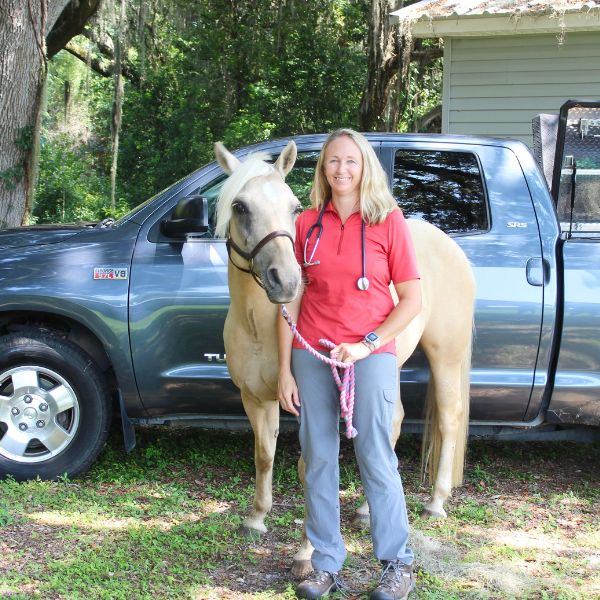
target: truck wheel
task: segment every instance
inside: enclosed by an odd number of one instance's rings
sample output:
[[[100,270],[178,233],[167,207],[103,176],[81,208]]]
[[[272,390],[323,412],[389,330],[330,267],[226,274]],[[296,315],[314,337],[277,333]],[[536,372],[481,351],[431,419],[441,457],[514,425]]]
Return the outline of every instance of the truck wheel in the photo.
[[[10,475],[20,481],[33,478],[52,479],[65,474],[72,477],[88,469],[100,452],[107,438],[110,422],[111,405],[105,380],[98,368],[89,356],[75,344],[53,335],[29,332],[25,334],[12,334],[0,338],[0,478]]]

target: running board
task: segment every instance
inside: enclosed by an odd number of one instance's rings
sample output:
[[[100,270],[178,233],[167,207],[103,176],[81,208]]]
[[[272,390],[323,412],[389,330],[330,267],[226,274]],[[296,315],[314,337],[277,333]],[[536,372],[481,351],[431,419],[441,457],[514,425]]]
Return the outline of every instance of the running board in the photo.
[[[544,424],[543,419],[539,418],[528,422],[496,422],[474,421],[469,424],[469,436],[476,439],[480,438],[511,441],[566,441],[591,442],[600,440],[600,428],[578,426],[568,427],[551,424]],[[162,425],[174,427],[194,427],[202,429],[217,429],[233,431],[251,431],[250,423],[244,415],[219,416],[205,415],[180,415],[151,418],[129,419],[135,425]],[[404,420],[401,430],[403,434],[421,434],[423,430],[423,422],[416,420]],[[285,432],[298,430],[298,422],[294,417],[282,416],[280,420],[280,431]]]

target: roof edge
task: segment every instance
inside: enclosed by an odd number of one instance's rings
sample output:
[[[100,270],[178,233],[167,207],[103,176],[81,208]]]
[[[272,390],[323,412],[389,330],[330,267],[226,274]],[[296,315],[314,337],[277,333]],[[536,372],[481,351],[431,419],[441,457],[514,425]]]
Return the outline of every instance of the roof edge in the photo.
[[[430,17],[427,13],[416,16],[409,11],[410,7],[390,13],[390,20],[395,23],[400,23],[401,29],[411,33],[412,37],[420,38],[441,37],[464,37],[494,35],[511,35],[553,33],[561,36],[568,32],[579,31],[600,31],[600,9],[592,9],[586,12],[579,11],[575,12],[531,14],[510,14],[506,13],[498,15],[485,14],[481,15],[465,15],[461,16],[456,14],[440,17]]]

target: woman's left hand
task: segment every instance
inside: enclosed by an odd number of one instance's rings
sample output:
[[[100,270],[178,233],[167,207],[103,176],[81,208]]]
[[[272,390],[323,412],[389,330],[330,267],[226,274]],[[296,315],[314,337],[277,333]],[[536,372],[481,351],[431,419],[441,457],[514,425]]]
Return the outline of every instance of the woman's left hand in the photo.
[[[329,352],[331,357],[341,362],[349,363],[353,363],[370,355],[371,351],[366,345],[361,342],[355,343],[343,343],[339,344]]]

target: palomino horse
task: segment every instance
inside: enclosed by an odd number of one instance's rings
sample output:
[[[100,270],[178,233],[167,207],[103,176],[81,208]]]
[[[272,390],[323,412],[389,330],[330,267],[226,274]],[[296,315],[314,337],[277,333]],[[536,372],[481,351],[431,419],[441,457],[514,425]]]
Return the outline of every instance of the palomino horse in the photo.
[[[272,469],[279,424],[279,408],[277,400],[277,333],[278,304],[294,299],[300,284],[300,274],[293,247],[294,218],[301,206],[284,180],[295,162],[296,146],[290,141],[274,165],[267,164],[258,156],[251,157],[242,163],[219,142],[215,147],[217,160],[229,177],[222,190],[217,209],[217,235],[227,237],[230,260],[228,275],[231,302],[224,329],[227,364],[233,381],[240,388],[244,406],[255,435],[256,490],[253,509],[242,525],[248,531],[265,532],[264,518],[272,505]],[[464,253],[452,239],[433,226],[423,221],[408,220],[421,276],[422,310],[397,339],[398,365],[403,365],[419,343],[429,361],[431,373],[426,396],[426,423],[423,441],[422,466],[427,469],[433,483],[432,497],[423,512],[434,517],[446,517],[443,505],[453,487],[462,484],[468,426],[471,347],[475,289],[472,271]],[[310,571],[311,545],[305,539],[294,561],[293,573],[301,577]],[[392,439],[396,443],[404,413],[399,395],[395,409]],[[366,501],[357,513],[357,522],[368,522],[368,507]],[[298,468],[303,479],[302,458]]]

